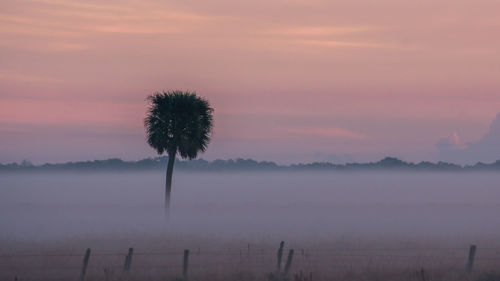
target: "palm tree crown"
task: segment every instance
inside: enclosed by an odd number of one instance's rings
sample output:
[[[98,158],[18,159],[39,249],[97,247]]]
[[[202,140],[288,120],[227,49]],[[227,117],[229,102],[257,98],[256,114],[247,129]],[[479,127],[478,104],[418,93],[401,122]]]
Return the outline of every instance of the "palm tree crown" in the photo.
[[[170,156],[174,156],[178,153],[182,158],[195,159],[199,151],[204,152],[211,138],[211,133],[213,126],[213,108],[211,108],[207,100],[197,96],[195,92],[183,91],[176,90],[161,93],[157,92],[147,98],[150,103],[145,121],[145,126],[147,134],[147,143],[156,150],[161,155],[164,151]]]
[[[144,123],[146,130],[148,144],[156,150],[161,156],[165,151],[168,155],[168,163],[166,175],[165,194],[165,205],[167,212],[169,208],[173,169],[176,155],[178,154],[183,158],[191,159],[196,158],[199,151],[204,152],[211,138],[211,133],[213,126],[213,110],[207,100],[197,96],[194,92],[185,92],[176,90],[161,93],[157,92],[147,98],[150,103]]]

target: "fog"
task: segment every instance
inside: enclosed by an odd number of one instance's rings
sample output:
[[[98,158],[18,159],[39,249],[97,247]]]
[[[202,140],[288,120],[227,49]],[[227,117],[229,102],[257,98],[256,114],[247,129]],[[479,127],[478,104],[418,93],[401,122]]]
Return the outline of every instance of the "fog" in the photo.
[[[160,172],[102,173],[33,173],[0,174],[0,239],[54,239],[73,237],[149,234],[147,235],[166,234],[192,235],[238,239],[304,239],[342,237],[376,238],[381,237],[399,237],[414,239],[434,237],[445,238],[467,238],[497,237],[500,232],[500,175],[493,173],[458,173],[318,172],[282,172],[228,173],[175,171],[174,176],[171,213],[167,220],[163,206],[165,173]]]

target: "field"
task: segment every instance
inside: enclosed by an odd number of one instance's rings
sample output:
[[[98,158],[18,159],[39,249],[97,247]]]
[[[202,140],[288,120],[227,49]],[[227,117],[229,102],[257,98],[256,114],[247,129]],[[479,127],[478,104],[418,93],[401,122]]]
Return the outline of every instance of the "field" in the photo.
[[[277,254],[279,243],[275,245],[264,243],[205,239],[200,238],[170,237],[161,238],[157,236],[107,240],[102,238],[65,240],[46,243],[21,243],[13,241],[2,241],[3,250],[0,256],[0,280],[14,280],[16,276],[21,280],[77,280],[81,274],[82,264],[86,246],[93,245],[88,264],[85,280],[172,280],[183,277],[184,249],[189,249],[189,259],[187,265],[187,277],[191,280],[268,280],[271,273],[275,273],[277,268]],[[304,280],[331,280],[483,280],[478,278],[486,273],[500,273],[500,248],[484,246],[478,248],[471,273],[467,273],[466,267],[470,248],[461,244],[452,245],[448,242],[436,244],[395,241],[355,241],[346,239],[319,243],[311,241],[305,242],[285,243],[281,268],[283,273],[290,248],[295,249],[289,272],[290,281],[302,274]],[[134,246],[133,258],[128,271],[124,271],[125,258],[128,253],[128,246]]]
[[[1,175],[0,204],[0,280],[79,280],[86,248],[91,248],[85,280],[173,280],[183,278],[184,249],[189,249],[187,276],[188,280],[267,280],[276,275],[277,253],[280,241],[284,240],[282,272],[290,249],[294,250],[288,278],[292,280],[327,280],[450,280],[499,280],[500,268],[500,221],[497,216],[500,210],[499,175],[491,173],[408,173],[404,174],[386,173],[178,173],[174,175],[173,210],[168,218],[162,207],[164,173],[11,174]],[[466,270],[471,245],[477,245],[471,273]],[[125,258],[130,247],[134,249],[129,272],[124,272]]]

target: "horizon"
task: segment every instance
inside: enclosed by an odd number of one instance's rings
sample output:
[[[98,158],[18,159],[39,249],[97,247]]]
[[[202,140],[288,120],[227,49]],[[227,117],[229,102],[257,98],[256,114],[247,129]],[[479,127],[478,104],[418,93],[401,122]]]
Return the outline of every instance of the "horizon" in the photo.
[[[179,89],[191,90],[208,99],[215,109],[215,129],[212,142],[202,157],[208,159],[238,157],[272,161],[283,164],[305,161],[356,162],[372,161],[390,155],[409,161],[449,161],[463,164],[494,161],[500,157],[500,85],[498,74],[500,39],[490,35],[499,30],[500,22],[495,12],[500,9],[499,2],[447,1],[421,1],[414,3],[386,0],[357,4],[350,1],[255,1],[236,5],[231,1],[219,0],[212,3],[132,0],[125,2],[38,0],[16,1],[2,1],[0,16],[0,55],[0,162],[19,162],[27,158],[35,163],[69,161],[115,157],[128,160],[155,156],[155,152],[146,145],[143,123],[146,111],[145,97],[157,91]]]
[[[217,158],[212,160],[208,160],[201,157],[193,159],[183,159],[179,157],[176,157],[175,161],[184,163],[195,162],[204,162],[210,165],[220,162],[236,164],[240,161],[250,161],[259,165],[268,164],[276,165],[276,167],[289,167],[305,165],[304,166],[319,164],[324,164],[336,166],[362,165],[379,164],[389,161],[394,161],[406,165],[420,165],[424,164],[439,165],[450,165],[465,168],[477,166],[490,165],[492,166],[500,163],[500,158],[490,162],[478,162],[470,164],[463,164],[444,161],[429,161],[425,160],[419,161],[408,161],[392,156],[387,156],[377,160],[371,161],[360,161],[337,163],[326,161],[302,162],[297,162],[285,164],[281,164],[273,161],[265,160],[257,160],[250,158],[229,158],[225,159]],[[112,158],[100,159],[58,162],[33,163],[27,159],[20,162],[16,162],[4,163],[0,162],[0,166],[16,165],[18,167],[24,167],[28,168],[33,167],[42,167],[46,165],[51,165],[56,166],[72,164],[83,164],[81,163],[95,164],[100,162],[113,161],[120,161],[121,163],[136,164],[146,160],[160,160],[166,163],[165,159],[169,157],[163,154],[162,156],[150,157],[132,160],[126,160],[119,158]]]

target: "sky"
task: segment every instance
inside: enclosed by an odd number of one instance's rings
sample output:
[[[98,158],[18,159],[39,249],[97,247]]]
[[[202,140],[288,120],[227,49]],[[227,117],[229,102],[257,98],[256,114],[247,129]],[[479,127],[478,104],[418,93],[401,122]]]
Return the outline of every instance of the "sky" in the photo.
[[[35,163],[103,159],[113,157],[132,160],[155,156],[155,151],[146,145],[143,124],[147,103],[144,97],[157,91],[177,89],[195,91],[210,101],[215,110],[215,126],[212,143],[202,157],[209,160],[220,158],[249,158],[287,163],[322,161],[340,162],[377,160],[386,156],[394,156],[408,161],[443,160],[461,162],[493,161],[500,158],[500,72],[500,32],[500,1],[425,0],[419,1],[384,0],[365,0],[317,1],[313,0],[197,1],[143,1],[2,0],[0,4],[0,163],[29,160]]]

